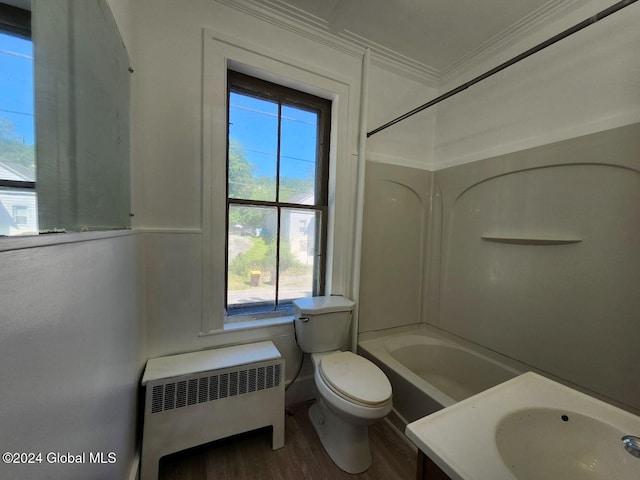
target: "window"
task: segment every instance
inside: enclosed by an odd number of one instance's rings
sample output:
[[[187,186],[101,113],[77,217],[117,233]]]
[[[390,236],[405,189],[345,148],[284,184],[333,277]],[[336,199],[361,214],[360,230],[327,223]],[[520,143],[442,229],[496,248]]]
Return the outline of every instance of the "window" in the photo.
[[[293,299],[324,294],[326,240],[328,203],[328,168],[331,101],[323,99],[229,70],[228,77],[227,202],[227,270],[226,306],[228,315],[271,313],[290,310]]]
[[[16,225],[21,226],[28,224],[28,207],[23,205],[17,206],[13,206],[13,218]]]
[[[0,236],[37,233],[37,214],[33,215],[33,220],[28,222],[27,210],[37,211],[35,185],[34,108],[33,44],[31,40],[30,21],[30,12],[0,3],[0,202]],[[21,206],[13,205],[17,201],[21,202]]]

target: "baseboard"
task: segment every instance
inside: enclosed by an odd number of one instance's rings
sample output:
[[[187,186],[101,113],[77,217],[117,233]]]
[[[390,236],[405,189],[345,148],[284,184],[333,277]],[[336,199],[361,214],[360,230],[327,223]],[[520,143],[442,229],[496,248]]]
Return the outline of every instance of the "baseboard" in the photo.
[[[398,430],[404,432],[406,426],[409,422],[394,408],[392,408],[392,411],[387,415],[386,419]]]
[[[313,375],[299,376],[294,382],[289,384],[285,393],[285,405],[289,406],[305,402],[316,398],[316,389]]]
[[[134,456],[130,472],[128,479],[131,480],[139,480],[140,460],[140,455],[138,451]]]
[[[417,447],[409,439],[404,433],[407,424],[408,424],[406,420],[394,409],[387,415],[384,420],[413,450],[417,452]]]

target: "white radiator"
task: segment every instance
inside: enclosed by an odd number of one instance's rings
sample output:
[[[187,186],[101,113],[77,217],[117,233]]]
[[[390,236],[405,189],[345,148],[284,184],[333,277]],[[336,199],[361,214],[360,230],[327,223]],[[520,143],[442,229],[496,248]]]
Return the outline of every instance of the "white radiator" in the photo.
[[[160,457],[165,455],[232,435],[267,426],[273,426],[272,446],[274,450],[284,446],[284,360],[272,342],[268,341],[148,360],[142,382],[146,389],[141,464],[141,480],[157,480]]]

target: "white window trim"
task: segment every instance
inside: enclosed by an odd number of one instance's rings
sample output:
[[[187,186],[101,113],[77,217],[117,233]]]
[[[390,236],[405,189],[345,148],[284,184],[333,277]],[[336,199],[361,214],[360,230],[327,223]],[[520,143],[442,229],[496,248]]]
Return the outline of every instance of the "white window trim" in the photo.
[[[14,222],[18,225],[27,225],[29,220],[29,208],[28,206],[20,205],[13,205],[13,214]],[[18,222],[18,217],[24,217],[24,221],[20,222]],[[20,214],[19,214],[17,210],[21,210],[24,212]]]
[[[202,147],[203,163],[202,188],[203,196],[202,223],[203,229],[202,314],[201,335],[214,334],[240,328],[236,322],[225,326],[225,252],[226,158],[227,72],[228,68],[321,97],[332,99],[329,187],[329,213],[325,294],[349,294],[352,289],[352,276],[355,205],[355,189],[358,163],[353,161],[351,152],[355,146],[353,119],[357,119],[356,104],[349,96],[358,86],[359,79],[348,80],[273,52],[263,47],[208,29],[203,29],[203,97],[202,114],[203,122]]]

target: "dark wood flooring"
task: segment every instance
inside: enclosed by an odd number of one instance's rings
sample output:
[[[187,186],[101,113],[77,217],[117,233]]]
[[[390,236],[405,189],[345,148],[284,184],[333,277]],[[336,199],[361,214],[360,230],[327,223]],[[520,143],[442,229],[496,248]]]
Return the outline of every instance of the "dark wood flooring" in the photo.
[[[285,415],[285,448],[273,451],[271,447],[271,428],[263,429],[239,435],[164,457],[161,461],[159,480],[272,480],[307,479],[330,480],[337,479],[372,480],[401,480],[415,479],[417,452],[384,420],[369,427],[369,434],[374,464],[365,472],[357,475],[347,474],[338,468],[326,454],[308,418],[308,409],[312,403],[305,403],[289,408],[290,415]]]

